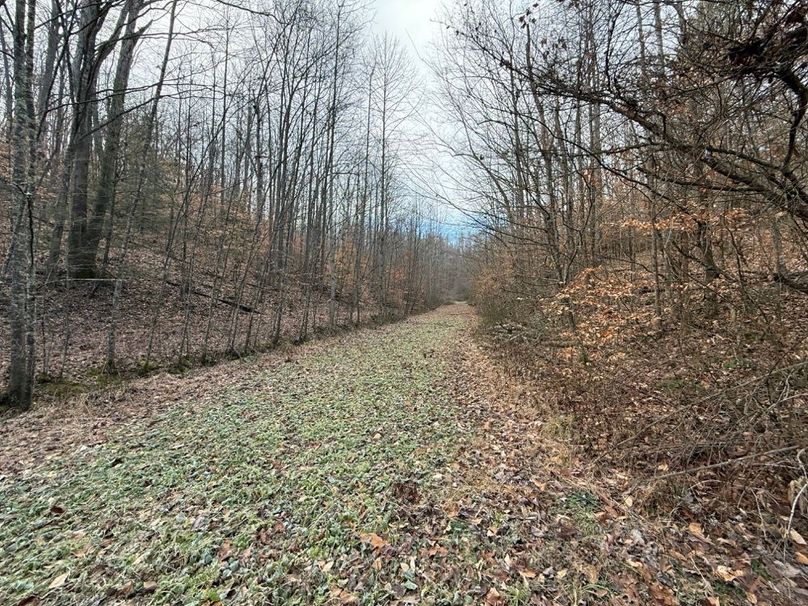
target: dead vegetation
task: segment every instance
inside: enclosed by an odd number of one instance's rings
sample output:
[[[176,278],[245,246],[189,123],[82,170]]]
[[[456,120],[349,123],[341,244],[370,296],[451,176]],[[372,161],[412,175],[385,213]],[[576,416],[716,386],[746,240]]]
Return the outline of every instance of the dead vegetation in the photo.
[[[373,604],[457,604],[567,606],[586,604],[700,604],[792,606],[806,594],[792,577],[800,562],[785,559],[772,546],[781,535],[760,536],[742,520],[725,527],[710,518],[697,522],[659,515],[649,520],[636,493],[625,490],[625,474],[599,475],[570,439],[576,429],[534,405],[537,385],[513,376],[473,336],[475,323],[466,305],[452,305],[405,322],[191,372],[183,377],[149,377],[69,403],[75,414],[36,409],[2,422],[14,440],[0,446],[0,487],[6,496],[0,509],[0,531],[9,547],[1,553],[0,592],[7,586],[13,599],[53,604],[106,598],[141,606],[196,600],[200,603],[264,604],[269,596],[278,603]]]
[[[603,268],[588,272],[532,316],[523,316],[522,323],[508,322],[487,326],[482,337],[502,374],[522,385],[521,397],[544,419],[541,434],[569,447],[569,457],[617,502],[630,502],[634,508],[661,521],[672,520],[686,528],[709,529],[708,534],[721,537],[722,546],[742,544],[738,552],[765,554],[794,590],[806,591],[804,536],[808,535],[806,496],[808,429],[808,328],[805,324],[808,302],[802,294],[793,292],[771,298],[777,305],[765,305],[767,291],[778,287],[769,283],[755,283],[758,314],[735,314],[729,294],[709,319],[690,310],[691,321],[654,326],[643,282],[627,271],[613,271]],[[574,308],[574,321],[570,321],[569,310]]]

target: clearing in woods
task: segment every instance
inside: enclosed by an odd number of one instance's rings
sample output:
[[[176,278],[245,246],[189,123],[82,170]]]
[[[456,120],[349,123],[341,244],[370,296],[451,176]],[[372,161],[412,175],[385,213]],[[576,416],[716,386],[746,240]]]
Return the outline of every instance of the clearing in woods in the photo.
[[[471,341],[472,315],[462,303],[383,328],[363,330],[278,355],[268,369],[244,361],[225,365],[225,373],[244,373],[239,381],[220,381],[221,369],[200,369],[195,376],[196,390],[147,414],[129,417],[89,444],[63,434],[67,446],[55,457],[16,468],[6,463],[0,486],[0,604],[487,604],[676,603],[676,599],[700,600],[706,590],[697,573],[664,563],[647,525],[553,468],[563,456],[535,436],[541,421],[504,397],[481,350]],[[6,420],[2,431],[23,431]]]

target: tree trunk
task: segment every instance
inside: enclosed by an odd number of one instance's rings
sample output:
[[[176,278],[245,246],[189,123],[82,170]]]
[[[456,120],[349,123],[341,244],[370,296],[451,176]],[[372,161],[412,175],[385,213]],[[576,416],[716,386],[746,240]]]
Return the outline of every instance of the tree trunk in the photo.
[[[16,0],[13,54],[14,74],[14,110],[12,132],[12,229],[8,273],[10,287],[9,318],[11,347],[8,386],[2,400],[13,407],[27,409],[32,403],[35,372],[35,278],[33,228],[33,170],[35,158],[31,153],[34,124],[32,92],[33,62],[33,37],[36,0]]]
[[[127,15],[124,37],[117,64],[112,94],[109,104],[107,115],[108,122],[98,184],[92,213],[87,222],[84,240],[75,258],[89,276],[96,276],[96,257],[106,216],[115,196],[115,184],[116,168],[122,133],[125,98],[132,63],[136,46],[145,29],[136,32],[135,29],[141,6],[141,0],[128,0],[124,10]]]

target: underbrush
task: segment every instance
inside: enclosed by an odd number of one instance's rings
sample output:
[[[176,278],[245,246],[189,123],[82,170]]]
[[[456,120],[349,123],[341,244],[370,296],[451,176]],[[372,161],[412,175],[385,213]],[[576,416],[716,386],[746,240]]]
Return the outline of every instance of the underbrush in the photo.
[[[555,297],[545,299],[529,313],[487,324],[485,331],[491,355],[499,361],[503,371],[529,386],[549,437],[570,445],[575,455],[596,474],[609,479],[622,494],[628,494],[648,511],[690,520],[739,520],[748,514],[762,524],[771,522],[806,535],[808,496],[804,488],[808,472],[808,297],[800,293],[768,292],[779,287],[761,282],[742,295],[718,285],[715,298],[670,287],[664,295],[661,318],[656,319],[652,285],[630,272],[591,270]]]
[[[111,302],[110,293],[87,286],[66,287],[59,283],[42,288],[37,304],[41,311],[36,328],[38,378],[36,382],[37,398],[62,399],[119,381],[152,375],[159,372],[182,373],[192,368],[211,365],[269,351],[287,343],[299,344],[304,341],[355,329],[361,326],[380,326],[403,318],[430,309],[424,305],[408,305],[397,299],[384,308],[367,297],[361,301],[361,313],[358,322],[350,301],[338,301],[333,327],[330,323],[328,298],[315,297],[306,313],[305,295],[299,287],[287,293],[288,305],[284,308],[277,341],[274,334],[278,308],[276,298],[268,297],[260,311],[249,313],[222,302],[211,303],[210,299],[198,294],[191,294],[186,300],[177,288],[166,289],[159,301],[155,293],[161,287],[146,277],[132,278],[124,290],[115,333],[115,364],[111,369],[107,364]],[[0,319],[0,376],[6,375],[9,358],[8,327]],[[8,301],[0,294],[0,317],[5,318]]]

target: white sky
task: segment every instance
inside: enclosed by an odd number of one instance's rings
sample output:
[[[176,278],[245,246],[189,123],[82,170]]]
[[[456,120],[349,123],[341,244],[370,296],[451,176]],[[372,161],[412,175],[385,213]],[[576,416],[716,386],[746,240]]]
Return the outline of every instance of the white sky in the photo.
[[[398,38],[410,53],[422,55],[429,50],[429,45],[438,26],[433,22],[437,17],[443,0],[375,0],[376,16],[376,28],[379,33],[386,31]]]
[[[374,32],[381,35],[386,31],[391,35],[399,39],[406,53],[412,59],[412,64],[423,78],[424,92],[429,91],[432,87],[433,72],[421,61],[433,59],[433,49],[442,31],[442,26],[437,22],[443,15],[445,6],[449,5],[453,0],[372,0],[372,6],[375,10]],[[444,181],[436,167],[440,164],[445,170],[452,162],[436,149],[431,149],[432,153],[423,153],[426,149],[422,147],[417,157],[409,158],[409,162],[415,161],[416,165],[411,166],[414,189],[422,191],[424,196],[430,199],[433,187],[442,194],[446,194],[438,184]],[[446,235],[456,235],[465,230],[458,225],[465,221],[456,210],[438,201],[438,206],[442,209],[439,213],[444,223],[441,231]],[[420,119],[429,123],[428,127],[440,130],[439,120],[435,119],[442,113],[430,102],[430,95],[425,94],[418,112]]]

